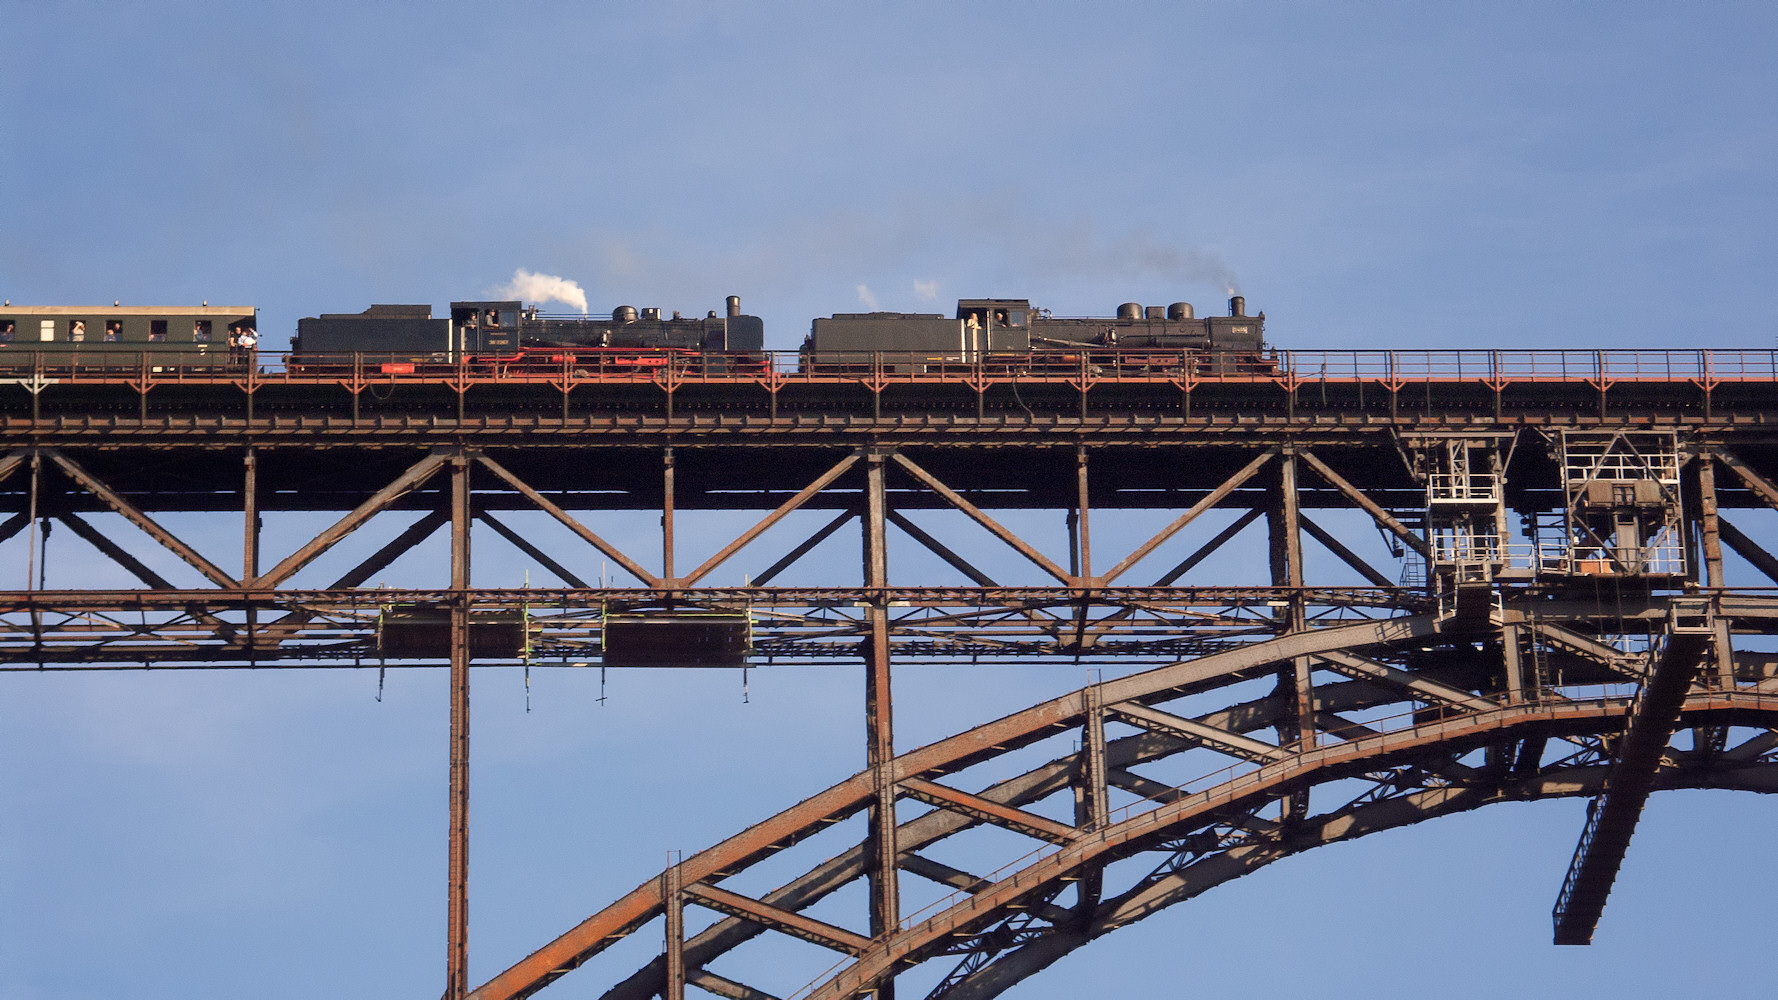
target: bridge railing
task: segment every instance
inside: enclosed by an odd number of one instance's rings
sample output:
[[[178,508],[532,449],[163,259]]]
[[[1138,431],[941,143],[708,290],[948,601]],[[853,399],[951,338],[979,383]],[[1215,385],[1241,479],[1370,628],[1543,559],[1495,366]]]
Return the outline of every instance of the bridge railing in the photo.
[[[759,383],[777,387],[799,384],[949,384],[973,386],[1014,383],[1096,384],[1110,382],[1170,383],[1188,386],[1211,383],[1301,385],[1307,383],[1375,383],[1387,386],[1424,383],[1475,383],[1499,387],[1525,383],[1579,383],[1600,386],[1629,382],[1717,384],[1778,381],[1778,350],[1728,349],[1644,350],[1269,350],[1259,356],[1158,349],[1107,349],[955,358],[915,352],[854,352],[838,359],[815,359],[796,351],[708,353],[608,349],[570,354],[542,352],[520,358],[495,359],[468,357],[422,359],[387,352],[304,356],[268,351],[169,356],[140,352],[43,352],[14,347],[0,352],[0,379],[6,382],[97,383],[375,384],[420,381],[456,383],[529,382],[569,385],[588,383]]]

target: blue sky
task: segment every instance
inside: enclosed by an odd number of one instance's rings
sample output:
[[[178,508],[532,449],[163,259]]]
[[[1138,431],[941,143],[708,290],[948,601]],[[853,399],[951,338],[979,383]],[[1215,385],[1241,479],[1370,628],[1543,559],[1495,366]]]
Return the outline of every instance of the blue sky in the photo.
[[[1774,347],[1778,214],[1778,12],[1765,4],[736,4],[56,3],[0,2],[0,293],[15,303],[251,303],[272,346],[305,314],[481,296],[524,268],[579,281],[593,305],[703,310],[733,292],[766,321],[769,346],[794,347],[813,316],[858,309],[862,287],[887,309],[940,309],[957,296],[1025,296],[1062,314],[1105,314],[1119,302],[1191,300],[1215,313],[1232,282],[1283,347]],[[438,672],[397,671],[379,704],[371,674],[8,676],[0,687],[0,998],[434,995],[442,970],[444,687]],[[1142,989],[1424,996],[1695,994],[1741,986],[1763,970],[1754,933],[1775,876],[1761,855],[1776,816],[1764,800],[1689,793],[1656,798],[1593,950],[1551,949],[1546,916],[1579,825],[1578,803],[1499,808],[1289,860],[1085,950],[1011,995],[1047,999]],[[477,676],[473,962],[477,981],[657,870],[668,848],[696,849],[796,800],[861,763],[856,670],[755,671],[746,705],[733,674],[613,674],[605,705],[588,673],[538,672],[529,715],[516,674]],[[911,667],[898,679],[904,747],[1080,683],[1077,672],[986,669],[961,677]],[[478,582],[517,582],[520,565],[478,563]]]

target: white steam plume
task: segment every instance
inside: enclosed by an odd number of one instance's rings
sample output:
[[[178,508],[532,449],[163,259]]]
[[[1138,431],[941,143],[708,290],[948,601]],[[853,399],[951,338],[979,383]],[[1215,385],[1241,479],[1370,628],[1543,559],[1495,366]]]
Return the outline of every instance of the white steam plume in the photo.
[[[877,298],[865,284],[860,283],[856,287],[858,297],[862,304],[872,311],[880,311],[880,304]]]
[[[576,309],[584,315],[588,310],[588,302],[585,292],[577,282],[556,276],[532,272],[519,267],[509,283],[495,290],[492,294],[533,303],[558,302]]]
[[[922,280],[916,279],[913,283],[914,292],[919,300],[926,301],[937,301],[939,285],[938,280]]]

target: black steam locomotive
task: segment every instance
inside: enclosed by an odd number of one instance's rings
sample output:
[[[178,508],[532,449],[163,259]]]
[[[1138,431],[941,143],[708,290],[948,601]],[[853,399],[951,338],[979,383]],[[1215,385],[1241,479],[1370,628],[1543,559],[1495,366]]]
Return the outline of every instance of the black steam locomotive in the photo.
[[[1032,308],[1026,299],[960,299],[954,319],[942,315],[883,312],[838,314],[816,319],[802,347],[801,366],[805,372],[843,372],[871,366],[898,373],[936,372],[948,365],[981,363],[1038,372],[1113,365],[1122,370],[1176,370],[1189,366],[1196,370],[1226,372],[1263,365],[1263,314],[1247,317],[1242,296],[1230,298],[1228,317],[1197,318],[1190,302],[1176,302],[1168,306],[1120,305],[1114,318],[1060,318]]]
[[[432,318],[429,305],[374,305],[360,313],[325,314],[300,320],[289,363],[293,371],[323,371],[358,364],[382,374],[410,374],[459,364],[500,374],[573,369],[607,372],[645,371],[679,361],[688,369],[714,373],[763,370],[765,364],[763,320],[741,313],[739,296],[728,296],[725,316],[712,310],[703,318],[662,317],[660,309],[619,306],[608,319],[581,315],[545,315],[516,301],[461,301],[451,303],[449,318]]]

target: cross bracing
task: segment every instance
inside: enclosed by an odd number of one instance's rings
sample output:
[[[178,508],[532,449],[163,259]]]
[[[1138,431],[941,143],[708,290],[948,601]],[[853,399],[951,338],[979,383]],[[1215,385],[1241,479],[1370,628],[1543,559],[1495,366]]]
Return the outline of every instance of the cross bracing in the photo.
[[[627,386],[454,384],[290,390],[273,380],[27,388],[0,405],[0,552],[24,587],[0,594],[0,670],[451,668],[452,688],[448,996],[526,996],[653,919],[668,929],[662,956],[604,990],[612,997],[681,996],[687,984],[724,997],[887,995],[914,968],[933,996],[990,996],[1094,939],[1254,868],[1316,845],[1499,802],[1582,794],[1598,801],[1555,915],[1559,940],[1589,937],[1647,792],[1670,787],[1769,788],[1778,659],[1771,651],[1778,564],[1761,539],[1761,512],[1778,506],[1769,373],[1723,376],[1708,358],[1669,377],[1599,357],[1594,367],[1542,380],[1495,356],[1479,375],[1390,364],[1307,379],[1294,364],[1232,386],[1091,374],[1057,381],[990,372],[945,384],[728,385],[692,377]],[[865,771],[663,872],[477,988],[467,980],[469,664],[482,668],[867,666]],[[1090,665],[1105,681],[917,750],[896,746],[891,707],[895,666],[993,663]],[[768,934],[832,952],[837,965],[813,983],[740,983],[721,959]],[[866,822],[858,843],[762,890],[748,873],[858,816]],[[978,831],[995,830],[1006,856],[960,866],[944,845]],[[853,918],[804,912],[854,882],[866,887]],[[534,578],[490,586],[471,571],[517,560]],[[684,533],[688,520],[723,511],[720,536]],[[1233,552],[1256,579],[1222,580]],[[1036,752],[1048,762],[1019,771],[1009,755]],[[108,566],[102,588],[68,571]]]

